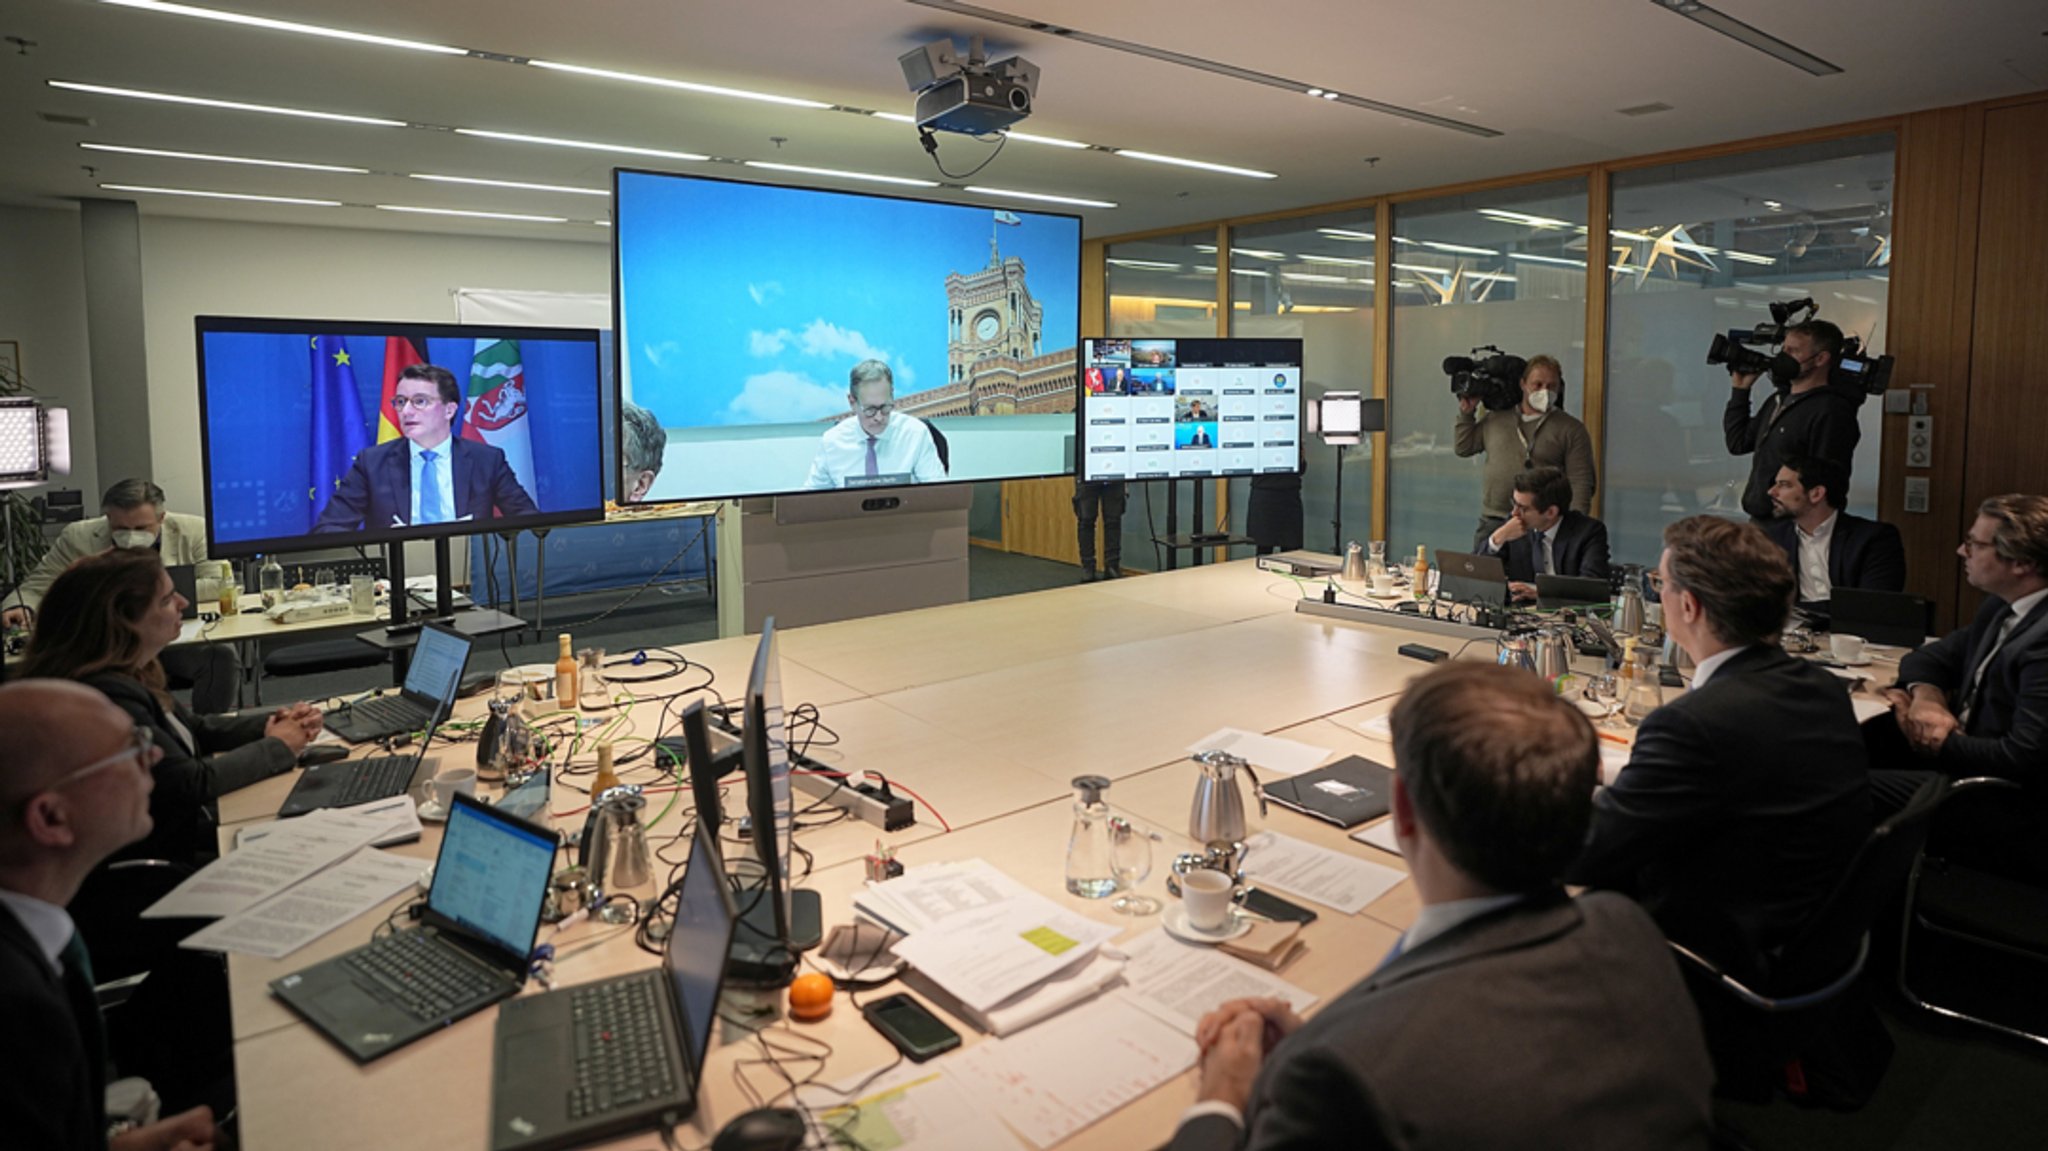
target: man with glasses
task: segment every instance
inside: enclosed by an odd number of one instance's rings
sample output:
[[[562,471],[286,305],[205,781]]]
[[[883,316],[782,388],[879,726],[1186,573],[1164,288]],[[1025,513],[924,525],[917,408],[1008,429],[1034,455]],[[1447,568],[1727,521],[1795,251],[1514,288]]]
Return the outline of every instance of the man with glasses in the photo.
[[[871,359],[857,364],[850,373],[848,400],[852,418],[839,420],[824,435],[803,487],[810,490],[899,485],[943,481],[950,470],[943,459],[938,431],[921,419],[895,412],[892,371],[883,361]]]
[[[1701,514],[1667,526],[1658,574],[1666,631],[1697,664],[1690,690],[1649,714],[1638,728],[1627,766],[1595,797],[1592,831],[1566,881],[1634,895],[1670,937],[1753,987],[1831,890],[1872,827],[1867,755],[1851,702],[1840,680],[1819,665],[1787,654],[1779,644],[1797,582],[1783,551],[1756,526]],[[1725,1076],[1755,1071],[1738,1024],[1724,1013],[1725,995],[1711,988],[1698,996],[1710,1045]]]
[[[108,1140],[104,1104],[106,1049],[89,957],[66,909],[89,873],[109,854],[145,836],[151,825],[148,802],[157,753],[146,729],[137,728],[100,693],[66,680],[31,680],[0,686],[0,739],[9,750],[0,771],[0,1017],[8,1021],[9,1041],[0,1044],[0,1127],[9,1146],[100,1151],[210,1147],[214,1137],[212,1113],[204,1106]]]
[[[1725,442],[1732,455],[1752,455],[1752,469],[1740,501],[1743,510],[1761,525],[1775,515],[1770,491],[1786,458],[1795,456],[1839,461],[1844,469],[1842,495],[1846,498],[1849,467],[1862,432],[1856,415],[1864,397],[1854,390],[1830,387],[1830,374],[1845,338],[1839,328],[1825,320],[1811,320],[1787,328],[1781,350],[1771,363],[1770,378],[1780,390],[1755,413],[1751,412],[1751,390],[1759,375],[1731,371],[1732,391],[1723,416]]]
[[[412,364],[403,369],[391,401],[401,436],[361,450],[312,530],[316,532],[374,531],[430,524],[537,514],[537,507],[512,470],[502,450],[478,440],[454,436],[453,423],[461,407],[461,388],[452,372],[433,364]]]
[[[1541,467],[1519,473],[1514,479],[1510,517],[1483,539],[1477,554],[1501,556],[1515,601],[1534,601],[1537,597],[1536,576],[1547,574],[1599,579],[1608,577],[1610,555],[1608,533],[1604,523],[1573,508],[1571,483],[1560,468]]]

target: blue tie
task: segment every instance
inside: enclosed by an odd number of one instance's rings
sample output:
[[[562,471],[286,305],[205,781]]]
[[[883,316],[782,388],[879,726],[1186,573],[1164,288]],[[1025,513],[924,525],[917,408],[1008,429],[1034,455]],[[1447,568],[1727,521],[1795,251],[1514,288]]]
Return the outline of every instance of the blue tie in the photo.
[[[436,470],[437,453],[433,450],[424,450],[420,452],[421,464],[421,490],[419,494],[419,510],[418,523],[437,523],[446,521],[446,513],[442,506]]]

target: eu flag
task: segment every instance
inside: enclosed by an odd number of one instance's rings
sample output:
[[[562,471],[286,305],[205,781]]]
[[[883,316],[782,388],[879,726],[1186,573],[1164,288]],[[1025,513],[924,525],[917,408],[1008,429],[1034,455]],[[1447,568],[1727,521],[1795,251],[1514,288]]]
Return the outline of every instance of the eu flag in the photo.
[[[351,360],[342,336],[315,336],[312,341],[312,396],[310,462],[310,523],[317,521],[358,453],[371,443]]]

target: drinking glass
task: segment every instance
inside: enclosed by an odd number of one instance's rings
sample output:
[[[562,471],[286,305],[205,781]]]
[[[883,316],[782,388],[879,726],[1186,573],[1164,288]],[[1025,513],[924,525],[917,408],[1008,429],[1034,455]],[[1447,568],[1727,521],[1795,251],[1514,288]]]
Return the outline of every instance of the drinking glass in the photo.
[[[1130,893],[1150,876],[1152,865],[1151,834],[1137,830],[1128,820],[1121,817],[1111,817],[1111,869],[1119,890],[1125,893],[1116,897],[1111,904],[1113,910],[1121,914],[1136,916],[1155,914],[1161,909],[1161,902],[1153,897]]]

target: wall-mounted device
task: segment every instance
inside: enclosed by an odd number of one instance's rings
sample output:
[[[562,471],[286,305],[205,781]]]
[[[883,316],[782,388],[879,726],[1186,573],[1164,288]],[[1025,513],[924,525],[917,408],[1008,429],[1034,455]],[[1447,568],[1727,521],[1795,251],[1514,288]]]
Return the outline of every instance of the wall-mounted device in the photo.
[[[1041,69],[1019,55],[990,63],[986,58],[981,37],[972,37],[967,60],[961,61],[950,38],[931,42],[898,58],[909,89],[916,94],[914,117],[920,131],[946,131],[979,136],[999,132],[1030,116]]]

